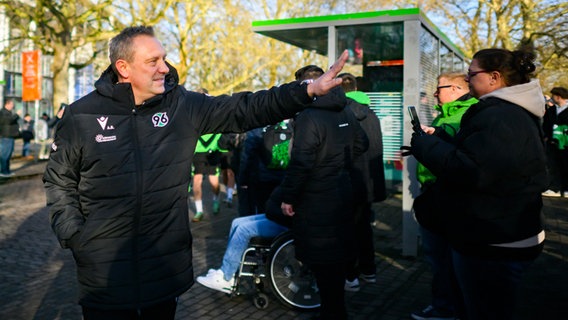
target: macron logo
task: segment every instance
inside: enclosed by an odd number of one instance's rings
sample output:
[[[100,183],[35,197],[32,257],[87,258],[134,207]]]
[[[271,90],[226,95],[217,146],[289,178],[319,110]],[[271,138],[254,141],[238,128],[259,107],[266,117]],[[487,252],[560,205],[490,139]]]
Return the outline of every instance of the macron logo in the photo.
[[[108,119],[108,117],[102,116],[99,118],[97,118],[97,120],[102,129],[105,130]]]

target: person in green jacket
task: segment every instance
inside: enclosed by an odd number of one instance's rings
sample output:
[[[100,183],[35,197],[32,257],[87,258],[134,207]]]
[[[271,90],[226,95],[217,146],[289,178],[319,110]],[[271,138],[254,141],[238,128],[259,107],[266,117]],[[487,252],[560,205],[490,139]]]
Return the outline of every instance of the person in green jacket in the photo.
[[[424,309],[411,314],[412,318],[417,320],[428,319],[455,319],[459,311],[461,302],[455,298],[460,296],[455,289],[455,281],[450,277],[453,275],[451,262],[450,247],[446,239],[442,236],[421,226],[422,247],[425,257],[431,266],[433,274],[431,288],[432,297],[431,304]],[[466,76],[464,73],[444,73],[439,76],[436,90],[434,94],[439,103],[433,107],[439,114],[432,122],[431,127],[440,127],[453,137],[458,132],[462,116],[470,106],[479,101],[470,95],[468,85],[465,80]],[[417,163],[417,177],[423,191],[436,180],[435,176],[425,167],[421,163]]]
[[[218,214],[220,209],[219,202],[219,195],[220,191],[219,178],[220,149],[218,144],[221,134],[206,134],[199,137],[196,145],[195,154],[193,160],[193,176],[192,189],[196,211],[192,221],[197,222],[201,221],[203,217],[203,204],[202,200],[203,196],[202,187],[203,177],[207,175],[211,186],[213,197],[212,210],[214,214]]]

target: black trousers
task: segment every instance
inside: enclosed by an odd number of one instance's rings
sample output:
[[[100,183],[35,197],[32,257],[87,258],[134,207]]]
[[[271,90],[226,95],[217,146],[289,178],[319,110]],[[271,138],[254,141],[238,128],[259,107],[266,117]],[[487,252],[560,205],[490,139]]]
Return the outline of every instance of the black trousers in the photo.
[[[143,309],[121,310],[107,310],[91,308],[83,306],[82,308],[83,314],[83,320],[174,320],[177,306],[177,298],[149,307]]]
[[[320,294],[321,299],[320,318],[327,320],[343,320],[347,319],[347,314],[345,305],[344,294],[345,274],[346,270],[345,265],[331,264],[311,264],[310,267],[316,279]]]
[[[353,265],[348,268],[346,278],[351,281],[358,277],[360,273],[368,275],[376,275],[375,252],[372,227],[370,223],[371,216],[373,213],[371,207],[372,203],[363,203],[361,204],[354,204],[352,209],[355,219],[356,259]]]

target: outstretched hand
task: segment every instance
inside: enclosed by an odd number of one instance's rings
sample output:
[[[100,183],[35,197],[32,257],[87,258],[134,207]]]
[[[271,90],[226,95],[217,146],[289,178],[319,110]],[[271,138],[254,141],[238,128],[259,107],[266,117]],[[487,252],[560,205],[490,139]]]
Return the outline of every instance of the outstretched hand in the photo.
[[[348,50],[345,50],[337,60],[333,64],[330,69],[312,83],[308,84],[307,92],[310,97],[321,96],[326,94],[333,88],[341,84],[343,79],[336,78],[339,73],[342,69],[346,62],[349,56]]]

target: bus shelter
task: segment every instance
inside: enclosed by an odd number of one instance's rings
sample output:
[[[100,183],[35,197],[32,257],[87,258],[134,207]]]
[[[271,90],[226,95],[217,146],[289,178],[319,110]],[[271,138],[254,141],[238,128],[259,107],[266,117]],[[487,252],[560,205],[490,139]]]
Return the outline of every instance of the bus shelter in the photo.
[[[437,77],[441,72],[464,71],[465,67],[463,53],[417,8],[407,9],[273,20],[254,21],[251,26],[254,32],[328,57],[330,66],[344,50],[349,50],[349,59],[344,71],[354,74],[358,79],[359,90],[366,92],[371,100],[371,108],[377,115],[381,122],[384,151],[385,173],[388,187],[402,189],[403,256],[416,256],[418,248],[418,228],[412,212],[413,199],[419,194],[419,187],[415,175],[416,161],[411,157],[401,158],[400,146],[409,144],[412,131],[406,106],[416,106],[422,123],[430,123],[435,115],[432,107],[436,102],[433,95],[437,85]]]

